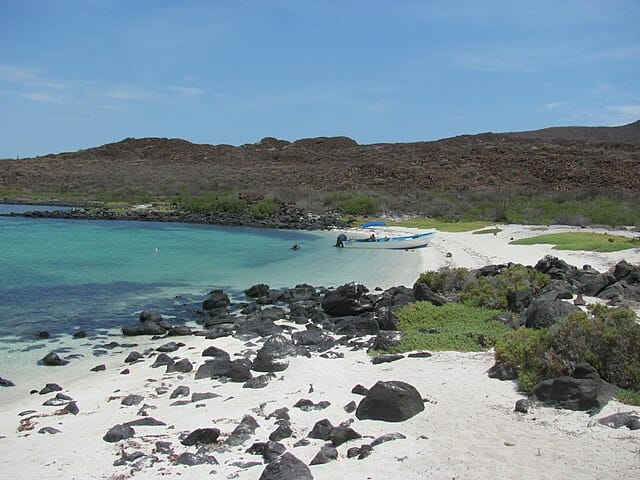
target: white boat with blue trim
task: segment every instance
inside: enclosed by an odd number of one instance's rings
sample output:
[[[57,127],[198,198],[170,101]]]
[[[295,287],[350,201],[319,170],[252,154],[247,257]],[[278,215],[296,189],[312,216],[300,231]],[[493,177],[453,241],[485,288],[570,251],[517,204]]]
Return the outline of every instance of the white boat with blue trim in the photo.
[[[354,248],[377,249],[406,250],[422,248],[426,247],[435,233],[435,230],[417,234],[394,236],[390,236],[388,231],[380,232],[371,231],[372,228],[386,226],[385,222],[370,222],[362,225],[362,230],[353,231],[348,234],[342,233],[338,236],[335,246],[339,248]]]

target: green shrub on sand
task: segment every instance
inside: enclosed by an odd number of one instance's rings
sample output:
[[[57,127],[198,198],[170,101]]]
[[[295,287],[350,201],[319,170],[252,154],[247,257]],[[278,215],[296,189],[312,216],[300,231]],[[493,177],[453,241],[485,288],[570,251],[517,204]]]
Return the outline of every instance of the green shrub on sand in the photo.
[[[635,313],[627,309],[596,306],[588,314],[583,312],[571,315],[548,329],[534,330],[523,327],[506,335],[497,341],[495,354],[497,362],[515,366],[523,388],[527,391],[540,381],[562,375],[569,375],[578,363],[588,363],[597,369],[603,379],[620,387],[633,391],[640,391],[640,324],[637,323]]]
[[[404,334],[403,339],[399,345],[392,348],[392,352],[402,352],[416,350],[433,350],[478,351],[487,350],[495,345],[498,339],[509,330],[502,323],[493,319],[499,312],[494,310],[466,305],[458,303],[450,303],[441,307],[437,307],[428,302],[415,302],[397,311],[396,315],[399,320],[399,328]]]

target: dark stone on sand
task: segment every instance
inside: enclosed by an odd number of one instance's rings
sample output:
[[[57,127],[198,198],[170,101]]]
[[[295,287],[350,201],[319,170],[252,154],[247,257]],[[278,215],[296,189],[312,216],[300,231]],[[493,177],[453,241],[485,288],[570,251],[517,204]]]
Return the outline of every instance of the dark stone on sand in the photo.
[[[325,440],[325,441],[329,439],[329,434],[334,427],[328,419],[323,419],[316,422],[314,426],[307,436],[310,438]]]
[[[231,446],[238,446],[244,444],[254,434],[259,425],[255,419],[249,415],[245,415],[238,426],[234,429],[224,444]]]
[[[416,352],[408,354],[408,358],[427,358],[432,357],[432,354],[430,352],[422,351],[420,352]]]
[[[362,436],[351,428],[343,426],[338,426],[330,430],[328,438],[334,446],[338,446],[351,440],[362,438]]]
[[[619,412],[599,419],[598,423],[615,429],[620,428],[624,426],[631,430],[640,430],[640,417],[637,412],[633,411],[628,412]]]
[[[166,366],[175,363],[173,359],[165,353],[161,353],[161,354],[157,356],[155,361],[154,362],[151,366],[152,368],[156,368],[162,366]]]
[[[124,361],[126,363],[132,363],[143,360],[143,355],[139,352],[135,351],[131,351],[127,356]]]
[[[148,416],[134,420],[124,423],[125,426],[165,426],[166,423],[156,419]]]
[[[135,434],[135,430],[132,427],[120,424],[117,424],[110,428],[107,432],[103,437],[103,440],[109,443],[115,443],[121,440],[131,438]]]
[[[357,406],[355,402],[356,401],[351,401],[343,407],[343,410],[347,413],[352,413],[356,410]]]
[[[130,370],[127,368],[123,369],[120,373],[122,375],[126,375],[130,373]]]
[[[268,374],[264,374],[249,379],[243,384],[243,388],[247,388],[256,389],[265,388],[268,384],[273,375]]]
[[[63,409],[64,412],[69,414],[76,415],[79,413],[79,409],[76,402],[74,401],[70,401]]]
[[[364,396],[367,395],[367,394],[369,390],[361,384],[358,384],[352,388],[351,393]]]
[[[400,439],[406,439],[406,437],[403,433],[395,432],[394,433],[386,434],[380,436],[375,439],[370,443],[370,447],[374,447],[386,442],[393,441]]]
[[[187,386],[182,385],[177,387],[176,387],[170,396],[170,400],[178,397],[188,397],[190,394],[190,388]]]
[[[298,408],[304,411],[321,410],[325,409],[331,405],[329,401],[320,401],[316,403],[308,399],[299,399],[293,406],[294,408]]]
[[[174,363],[167,365],[166,373],[174,373],[172,372],[187,373],[193,371],[193,366],[188,358],[184,358]]]
[[[287,452],[269,463],[259,478],[259,480],[313,480],[313,476],[307,465],[290,453]]]
[[[61,433],[61,431],[55,428],[51,427],[43,427],[37,431],[40,434],[54,434]]]
[[[217,428],[199,428],[189,433],[186,437],[181,440],[181,443],[186,446],[189,446],[215,443],[220,435],[220,430]]]
[[[106,366],[104,364],[100,364],[90,369],[90,371],[96,372],[100,371],[104,371],[106,370]]]
[[[13,381],[0,377],[0,386],[3,387],[14,387],[15,385]]]
[[[39,395],[44,395],[49,393],[58,391],[62,391],[62,387],[55,383],[47,383],[44,388],[39,391]]]
[[[130,406],[137,405],[141,403],[144,399],[145,398],[141,395],[131,394],[122,399],[121,401],[121,405]]]
[[[404,358],[404,355],[400,354],[386,354],[382,355],[378,355],[378,356],[372,358],[372,364],[377,365],[377,364],[388,363],[396,361]]]
[[[175,351],[179,349],[179,344],[176,342],[172,341],[162,345],[160,347],[156,348],[156,351],[164,353],[170,353]]]
[[[338,458],[338,453],[337,449],[333,446],[329,445],[324,445],[320,450],[314,457],[311,461],[309,465],[314,465],[325,464]]]
[[[157,441],[155,444],[155,452],[158,453],[162,454],[169,455],[173,454],[173,450],[171,442],[165,441]]]
[[[516,401],[514,410],[515,412],[524,413],[528,413],[529,405],[529,401],[526,399],[520,399]]]
[[[286,451],[285,446],[280,443],[271,441],[265,442],[257,442],[251,445],[245,452],[252,455],[261,455],[266,462],[270,462],[276,459]]]
[[[37,333],[37,337],[41,339],[46,339],[50,338],[50,333],[46,331],[41,331]]]
[[[394,422],[403,421],[411,417],[424,410],[424,406],[422,398],[416,388],[409,384],[401,381],[379,381],[372,387],[361,401],[356,410],[356,417],[361,420],[367,419]]]
[[[216,393],[212,392],[194,392],[191,397],[191,402],[194,402],[193,403],[214,398],[220,397],[220,395]]]
[[[73,334],[73,338],[78,339],[86,338],[87,337],[87,333],[81,329]]]
[[[50,352],[42,359],[42,363],[47,366],[62,366],[68,364],[69,362],[68,360],[64,360],[59,357],[55,352]]]
[[[292,436],[293,432],[290,422],[287,420],[280,420],[277,427],[269,436],[269,440],[276,442]]]

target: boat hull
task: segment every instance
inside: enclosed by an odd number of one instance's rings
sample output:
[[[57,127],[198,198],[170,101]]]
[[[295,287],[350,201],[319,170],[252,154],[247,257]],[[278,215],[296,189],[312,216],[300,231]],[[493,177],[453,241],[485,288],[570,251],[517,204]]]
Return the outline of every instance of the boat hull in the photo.
[[[410,236],[377,238],[375,241],[368,239],[346,239],[339,241],[337,246],[341,246],[345,248],[377,249],[400,250],[405,250],[423,248],[427,246],[434,233],[432,232]]]

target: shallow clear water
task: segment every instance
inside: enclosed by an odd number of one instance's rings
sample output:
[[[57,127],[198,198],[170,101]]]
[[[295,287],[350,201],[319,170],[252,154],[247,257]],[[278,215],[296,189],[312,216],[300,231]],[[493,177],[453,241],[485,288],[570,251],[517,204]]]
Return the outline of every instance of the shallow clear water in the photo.
[[[307,232],[143,222],[89,221],[0,217],[0,359],[0,376],[11,378],[10,372],[36,347],[61,347],[73,332],[81,328],[91,334],[105,332],[136,321],[141,309],[152,309],[173,318],[176,323],[191,320],[190,311],[198,307],[210,289],[220,288],[237,297],[243,290],[256,283],[268,283],[272,288],[289,287],[305,282],[317,286],[335,286],[351,281],[359,281],[371,287],[378,285],[389,286],[389,272],[415,271],[416,261],[410,252],[340,249],[332,248],[337,234],[329,232]],[[52,333],[52,340],[36,340],[36,333],[43,330]],[[292,244],[300,244],[301,250],[291,251]]]

